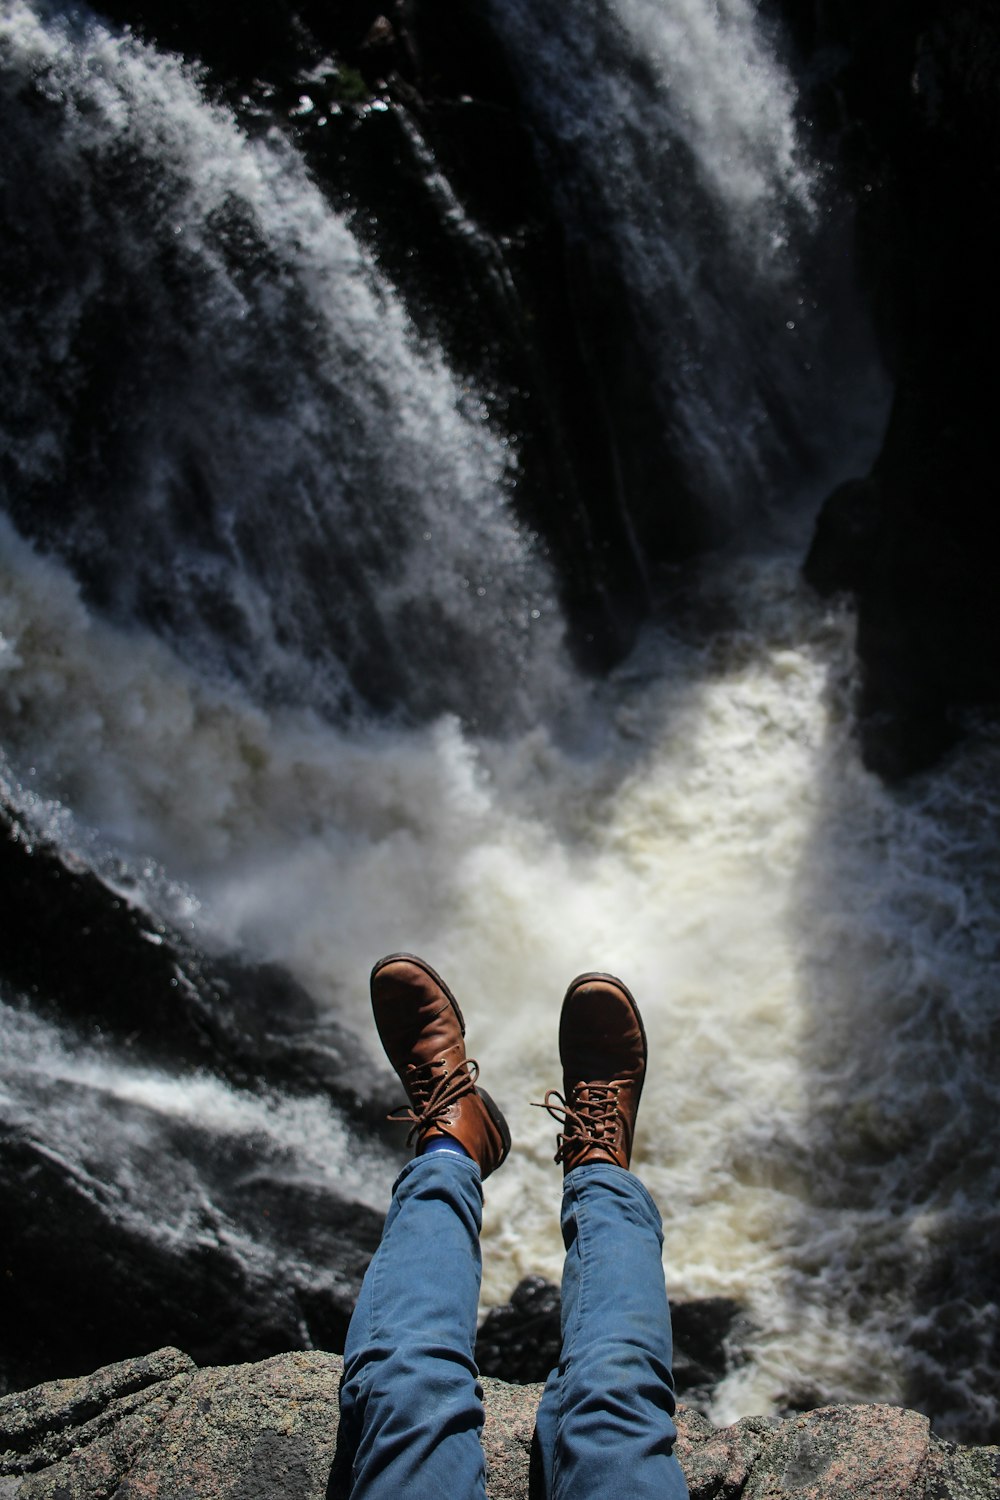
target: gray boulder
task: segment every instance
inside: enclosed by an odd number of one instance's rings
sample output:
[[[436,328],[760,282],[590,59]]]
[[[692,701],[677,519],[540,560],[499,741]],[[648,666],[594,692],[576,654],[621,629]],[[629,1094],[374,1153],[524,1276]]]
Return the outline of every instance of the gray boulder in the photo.
[[[198,1369],[187,1355],[169,1348],[80,1377],[48,1383],[0,1398],[0,1500],[201,1500],[325,1500],[337,1435],[337,1393],[343,1360],[323,1352],[293,1352],[252,1364]],[[889,1405],[826,1407],[775,1423],[755,1416],[718,1430],[694,1410],[680,1408],[678,1452],[694,1500],[966,1500],[1000,1500],[1000,1448],[958,1448],[933,1437],[926,1416]],[[485,1378],[485,1447],[490,1500],[527,1500],[532,1429],[541,1385],[516,1386]]]

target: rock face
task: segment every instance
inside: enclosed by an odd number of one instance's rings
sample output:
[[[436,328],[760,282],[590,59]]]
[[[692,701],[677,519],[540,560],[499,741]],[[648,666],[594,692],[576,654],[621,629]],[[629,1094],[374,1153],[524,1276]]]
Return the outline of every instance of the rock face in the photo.
[[[327,1500],[337,1435],[337,1392],[343,1361],[320,1351],[283,1354],[257,1364],[198,1369],[187,1355],[169,1348],[74,1379],[57,1381],[0,1399],[0,1498],[6,1500],[262,1500]],[[677,1453],[688,1480],[691,1500],[932,1500],[994,1500],[1000,1493],[1000,1448],[958,1449],[933,1437],[926,1418],[912,1411],[882,1405],[830,1407],[792,1417],[777,1425],[753,1416],[719,1431],[691,1410],[679,1410]],[[541,1386],[513,1386],[485,1378],[485,1447],[490,1500],[528,1500],[532,1430]]]
[[[135,1130],[151,1133],[142,1173],[156,1201],[187,1190],[200,1203],[201,1234],[159,1234],[116,1193],[110,1161],[94,1150],[74,1164],[9,1102],[0,1115],[0,1202],[9,1231],[0,1250],[0,1388],[31,1384],[64,1369],[118,1359],[129,1350],[156,1342],[185,1343],[203,1363],[261,1358],[303,1342],[341,1344],[362,1276],[381,1233],[382,1215],[333,1189],[295,1180],[285,1160],[265,1143],[221,1145],[195,1121],[174,1122],[167,1140],[140,1102],[127,1107]],[[225,957],[209,958],[87,870],[32,835],[14,812],[0,804],[0,895],[5,913],[4,982],[21,1000],[16,1010],[24,1025],[50,1029],[71,1047],[100,1047],[137,1065],[213,1077],[245,1099],[324,1092],[359,1134],[368,1135],[395,1100],[394,1081],[364,1066],[360,1045],[342,1028],[318,1015],[311,998],[285,974]],[[63,1081],[60,1102],[71,1135],[87,1117],[88,1089]],[[29,1107],[33,1083],[27,1072],[8,1080]],[[351,1078],[371,1079],[372,1093],[362,1100]]]
[[[982,210],[995,195],[1000,133],[1000,17],[989,0],[932,0],[918,6],[785,0],[810,63],[813,87],[810,109],[817,121],[839,122],[841,152],[858,194],[860,251],[886,362],[895,380],[895,398],[881,452],[866,483],[835,491],[819,524],[805,573],[822,590],[837,587],[855,591],[859,606],[858,649],[864,669],[860,733],[867,763],[888,776],[902,775],[934,760],[960,726],[963,709],[996,700],[1000,686],[1000,563],[995,524],[994,347],[1000,312],[996,266],[1000,243],[995,216]]]

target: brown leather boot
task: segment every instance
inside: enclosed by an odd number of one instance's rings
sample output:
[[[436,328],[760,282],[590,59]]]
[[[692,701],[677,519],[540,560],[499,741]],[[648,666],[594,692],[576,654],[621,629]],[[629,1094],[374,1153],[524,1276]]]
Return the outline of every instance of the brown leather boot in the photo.
[[[436,1137],[450,1137],[460,1144],[479,1165],[483,1179],[502,1164],[510,1149],[510,1134],[503,1115],[486,1090],[475,1087],[480,1065],[466,1056],[464,1039],[465,1023],[458,1005],[447,986],[429,965],[414,955],[402,953],[386,956],[373,967],[370,983],[373,1011],[379,1035],[389,1060],[404,1086],[410,1103],[389,1117],[411,1122],[406,1144],[414,1144],[418,1153],[426,1142]]]
[[[636,1002],[624,983],[607,973],[586,973],[573,980],[564,998],[559,1031],[560,1058],[563,1066],[563,1096],[553,1090],[547,1091],[543,1106],[561,1125],[555,1160],[564,1162],[564,1174],[585,1163],[606,1162],[629,1168],[637,1112],[645,1075],[647,1052],[645,1032]]]

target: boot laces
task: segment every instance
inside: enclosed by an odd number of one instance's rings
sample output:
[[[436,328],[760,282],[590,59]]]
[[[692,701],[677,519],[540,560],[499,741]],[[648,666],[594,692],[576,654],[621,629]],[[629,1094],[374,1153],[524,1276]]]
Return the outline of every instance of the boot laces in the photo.
[[[620,1081],[591,1081],[575,1085],[572,1096],[572,1106],[557,1090],[547,1090],[543,1103],[532,1101],[534,1106],[544,1108],[562,1127],[557,1139],[557,1149],[554,1159],[557,1163],[566,1160],[569,1154],[582,1148],[597,1147],[615,1151],[616,1133],[620,1117],[619,1104]]]
[[[406,1144],[411,1147],[428,1128],[439,1124],[453,1106],[466,1096],[475,1092],[475,1083],[480,1071],[478,1062],[474,1059],[465,1058],[449,1072],[445,1058],[439,1057],[428,1063],[407,1066],[405,1083],[411,1102],[392,1111],[386,1119],[410,1124]]]

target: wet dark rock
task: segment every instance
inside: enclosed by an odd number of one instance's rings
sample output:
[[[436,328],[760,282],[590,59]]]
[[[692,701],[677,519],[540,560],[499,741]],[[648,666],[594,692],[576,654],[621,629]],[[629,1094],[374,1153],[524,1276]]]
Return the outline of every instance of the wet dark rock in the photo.
[[[35,1085],[58,1092],[58,1108],[67,1121],[100,1107],[109,1119],[108,1141],[118,1129],[130,1140],[138,1182],[118,1181],[96,1142],[71,1160],[46,1139],[42,1121],[51,1101],[39,1094],[35,1125],[22,1124],[15,1109],[0,1125],[0,1216],[11,1227],[0,1250],[0,1385],[32,1383],[66,1369],[85,1369],[155,1342],[184,1344],[202,1361],[256,1358],[308,1342],[340,1347],[364,1270],[380,1236],[382,1216],[330,1188],[292,1177],[280,1144],[158,1112],[138,1099],[122,1099],[85,1080]],[[87,1048],[113,1065],[156,1067],[179,1079],[194,1069],[255,1097],[272,1091],[330,1098],[363,1138],[396,1100],[396,1085],[374,1071],[356,1041],[334,1023],[318,1018],[309,996],[279,971],[205,955],[86,869],[47,845],[11,810],[0,808],[0,897],[5,913],[3,991],[23,1012],[56,1023],[63,1046]],[[182,1232],[178,1222],[193,1214],[199,1221]],[[369,1095],[357,1086],[359,1078],[374,1080]]]
[[[337,1394],[343,1361],[331,1354],[307,1352],[280,1355],[257,1364],[198,1369],[175,1348],[83,1376],[0,1398],[0,1495],[6,1500],[176,1500],[328,1500],[337,1438]],[[683,1405],[679,1410],[677,1454],[694,1500],[870,1500],[993,1500],[1000,1471],[1000,1449],[958,1449],[932,1437],[924,1416],[889,1406],[829,1407],[775,1424],[753,1416],[721,1431]],[[513,1386],[486,1378],[484,1442],[490,1500],[528,1500],[531,1438],[540,1385]]]
[[[129,900],[127,872],[113,885],[36,833],[29,821],[0,800],[0,896],[5,914],[3,979],[38,1014],[70,1021],[81,1035],[113,1039],[136,1061],[204,1064],[236,1085],[276,1084],[326,1093],[353,1118],[375,1126],[396,1101],[397,1087],[388,1070],[376,1071],[358,1040],[319,1009],[301,985],[276,965],[251,963],[233,954],[207,955],[180,933]],[[356,1087],[360,1077],[372,1082],[369,1094]]]
[[[817,519],[814,535],[802,570],[807,581],[823,597],[841,591],[857,591],[863,588],[878,567],[877,555],[882,543],[883,533],[881,500],[876,482],[871,477],[850,479],[839,485],[826,500]]]
[[[480,1327],[477,1339],[476,1358],[482,1374],[518,1383],[543,1382],[557,1363],[561,1347],[560,1311],[561,1303],[559,1288],[538,1276],[523,1278],[511,1295],[510,1302],[490,1310]]]
[[[865,765],[893,782],[933,764],[958,738],[957,720],[952,712],[966,668],[962,660],[949,667],[950,654],[960,650],[954,632],[959,610],[934,601],[929,587],[924,607],[904,608],[894,586],[902,551],[877,477],[850,479],[832,493],[821,510],[803,569],[806,580],[823,596],[845,591],[854,595],[859,605],[857,644],[864,672],[857,704],[858,730]],[[935,586],[941,587],[948,564],[943,559]],[[960,593],[962,581],[957,575],[952,586]]]
[[[220,1150],[218,1142],[199,1141],[197,1132],[178,1129],[174,1160],[144,1161],[154,1182],[162,1177],[164,1198],[178,1198],[200,1143],[202,1154],[190,1196],[201,1201],[196,1233],[172,1234],[161,1223],[137,1221],[111,1185],[53,1159],[44,1146],[6,1127],[0,1131],[0,1198],[5,1223],[20,1225],[0,1251],[0,1317],[4,1330],[0,1378],[7,1388],[50,1376],[60,1369],[87,1369],[95,1360],[112,1361],[148,1341],[183,1342],[201,1362],[258,1358],[307,1343],[341,1348],[362,1276],[381,1234],[382,1216],[331,1192],[283,1181],[274,1169]]]
[[[490,1310],[479,1329],[476,1354],[481,1372],[510,1382],[527,1383],[543,1381],[558,1362],[561,1345],[561,1302],[559,1288],[536,1275],[521,1280],[508,1303]],[[738,1334],[739,1304],[721,1296],[671,1304],[674,1347],[673,1368],[677,1393],[697,1402],[707,1398],[713,1386],[726,1375],[738,1350],[733,1347],[734,1334]]]
[[[745,1330],[745,1322],[740,1304],[730,1298],[713,1297],[671,1302],[674,1377],[677,1393],[695,1405],[709,1397],[712,1389],[728,1372],[739,1357],[741,1337]]]
[[[542,538],[552,556],[570,627],[569,642],[581,665],[601,669],[616,661],[632,642],[637,625],[648,610],[644,565],[629,523],[620,472],[633,446],[608,418],[605,396],[595,388],[589,329],[614,292],[600,266],[583,267],[567,240],[499,47],[483,16],[426,3],[414,6],[409,33],[421,65],[405,79],[390,73],[378,110],[343,109],[318,128],[311,113],[297,128],[300,143],[332,201],[350,213],[353,225],[403,296],[417,328],[443,345],[454,367],[469,374],[506,430],[516,434],[520,475],[510,500]],[[616,328],[621,309],[616,301],[603,314]],[[622,390],[621,410],[634,412],[636,403]],[[635,381],[631,359],[623,373]]]
[[[824,508],[806,569],[817,586],[852,588],[859,604],[858,652],[863,666],[862,743],[868,765],[891,777],[928,765],[952,742],[961,711],[1000,700],[1000,537],[996,526],[995,342],[1000,320],[1000,227],[982,208],[995,198],[1000,157],[1000,15],[988,0],[931,0],[920,6],[791,3],[804,55],[839,135],[841,155],[859,196],[861,261],[897,394],[869,492],[841,487]]]

